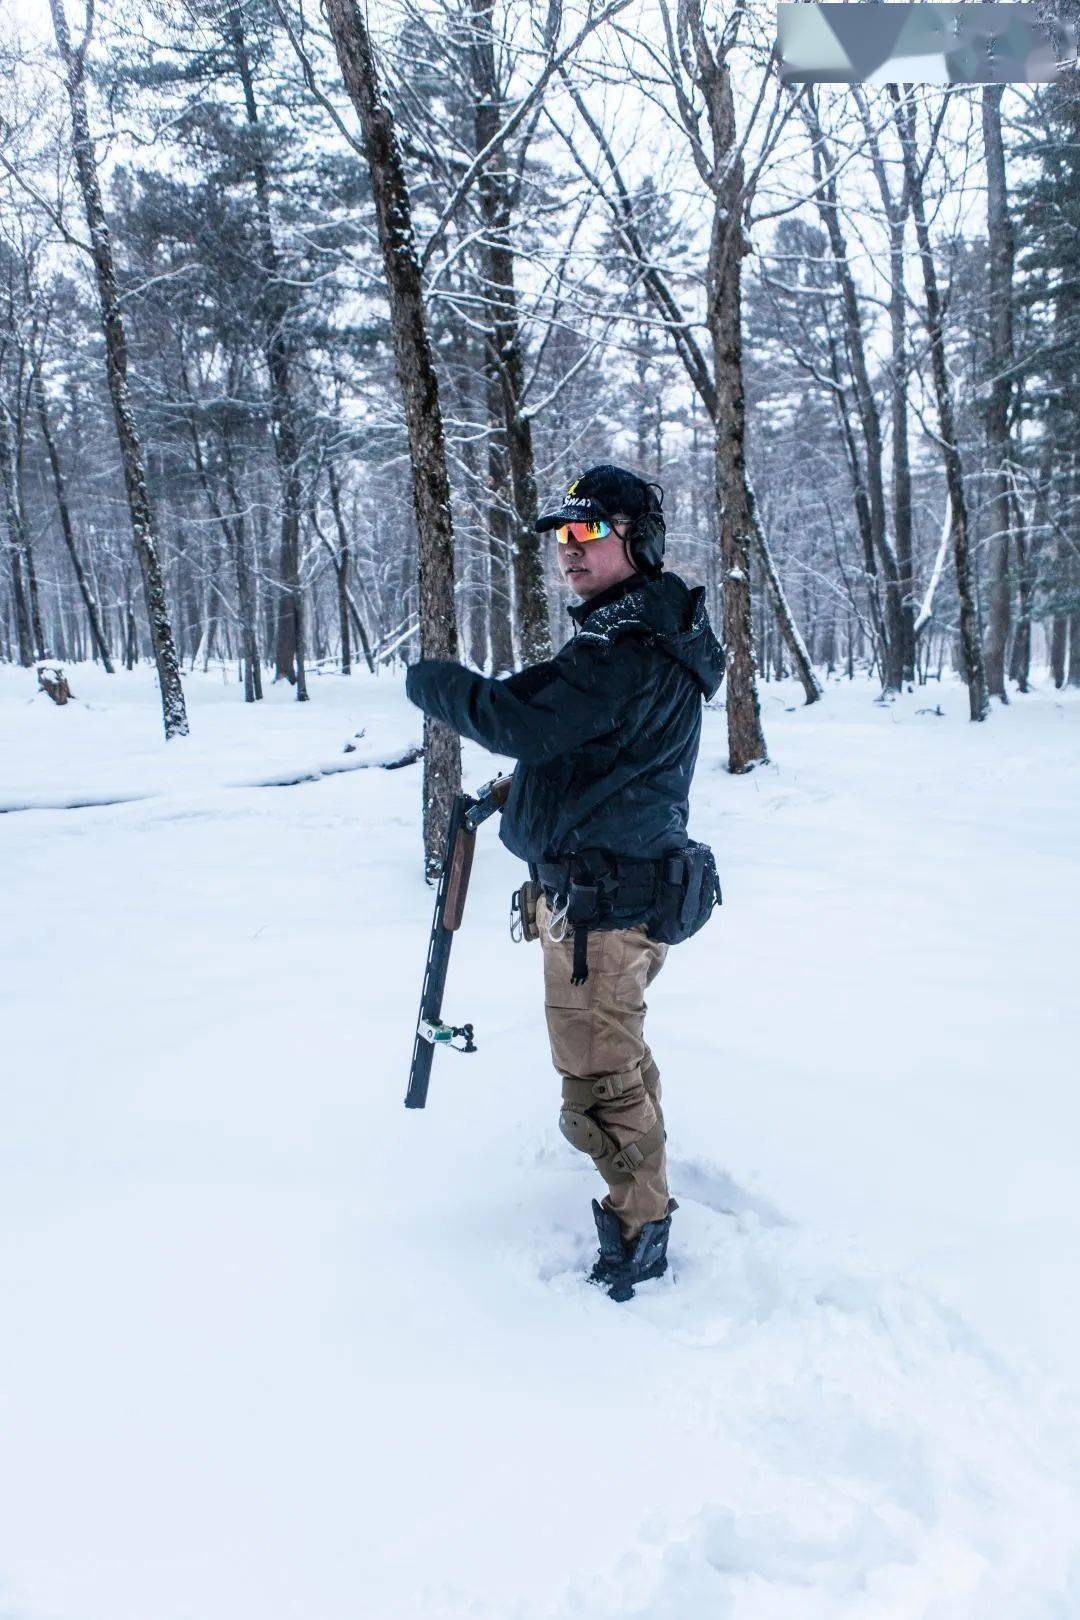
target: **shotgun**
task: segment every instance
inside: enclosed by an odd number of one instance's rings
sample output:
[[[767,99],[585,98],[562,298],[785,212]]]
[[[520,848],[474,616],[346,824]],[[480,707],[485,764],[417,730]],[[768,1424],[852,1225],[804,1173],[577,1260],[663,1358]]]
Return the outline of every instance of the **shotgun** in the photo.
[[[442,1002],[453,936],[462,922],[473,858],[477,826],[506,804],[512,778],[508,776],[495,778],[480,788],[475,796],[459,791],[451,809],[430,937],[405,1104],[408,1109],[425,1107],[433,1055],[437,1045],[463,1052],[475,1052],[473,1024],[454,1026],[441,1021]]]

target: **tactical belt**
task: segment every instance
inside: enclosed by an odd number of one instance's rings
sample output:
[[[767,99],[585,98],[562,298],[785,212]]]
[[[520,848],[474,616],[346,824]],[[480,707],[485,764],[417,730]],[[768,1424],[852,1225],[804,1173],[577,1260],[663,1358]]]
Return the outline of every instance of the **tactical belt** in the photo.
[[[662,863],[662,859],[643,859],[614,855],[597,851],[583,851],[554,862],[536,863],[537,878],[549,902],[559,906],[566,902],[566,920],[574,931],[574,943],[572,984],[584,983],[588,976],[587,939],[589,928],[614,928],[619,926],[618,914],[649,913],[655,901]]]

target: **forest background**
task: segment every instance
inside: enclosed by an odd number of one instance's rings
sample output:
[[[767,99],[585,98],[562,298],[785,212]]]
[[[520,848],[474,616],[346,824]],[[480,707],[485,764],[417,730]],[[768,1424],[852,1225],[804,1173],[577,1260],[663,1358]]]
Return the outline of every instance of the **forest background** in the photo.
[[[614,458],[664,485],[670,565],[704,588],[727,652],[729,767],[740,773],[768,758],[757,684],[794,673],[812,703],[829,677],[872,677],[888,696],[954,669],[967,682],[972,720],[1027,690],[1038,668],[1057,686],[1080,684],[1080,279],[1080,96],[1075,61],[1051,85],[787,86],[779,78],[771,7],[704,8],[698,0],[394,3],[371,20],[345,0],[94,4],[77,16],[22,1],[3,30],[0,117],[0,470],[3,501],[0,660],[157,664],[167,737],[188,731],[181,670],[223,661],[253,704],[273,678],[307,701],[311,667],[377,671],[417,656],[457,656],[495,676],[550,655],[564,632],[551,548],[532,529],[539,503],[587,465]],[[461,763],[456,739],[431,721],[425,726],[425,842],[431,870]]]

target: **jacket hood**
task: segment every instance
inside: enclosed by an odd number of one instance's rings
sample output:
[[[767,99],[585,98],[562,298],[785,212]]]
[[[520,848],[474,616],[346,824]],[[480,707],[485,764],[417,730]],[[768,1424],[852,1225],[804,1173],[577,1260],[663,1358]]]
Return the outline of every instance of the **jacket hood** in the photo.
[[[623,634],[640,634],[678,662],[695,680],[707,701],[713,697],[720,686],[725,668],[724,653],[714,633],[705,607],[705,587],[689,587],[676,573],[664,572],[655,580],[642,580],[640,575],[627,582],[628,589],[616,598],[591,605],[588,601],[572,605],[567,611],[579,627],[578,636],[614,642]]]

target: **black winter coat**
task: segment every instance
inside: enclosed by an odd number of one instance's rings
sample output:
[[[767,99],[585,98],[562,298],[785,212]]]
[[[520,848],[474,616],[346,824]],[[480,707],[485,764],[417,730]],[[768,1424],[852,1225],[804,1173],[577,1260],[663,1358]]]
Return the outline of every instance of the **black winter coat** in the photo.
[[[406,693],[417,706],[493,752],[519,760],[501,820],[500,838],[511,851],[528,862],[552,860],[588,848],[647,859],[686,845],[689,789],[699,749],[702,701],[717,693],[724,673],[724,656],[710,626],[702,587],[690,588],[676,574],[664,573],[654,581],[637,574],[593,598],[567,608],[577,629],[556,657],[501,680],[478,675],[451,661],[423,660],[408,668]]]

